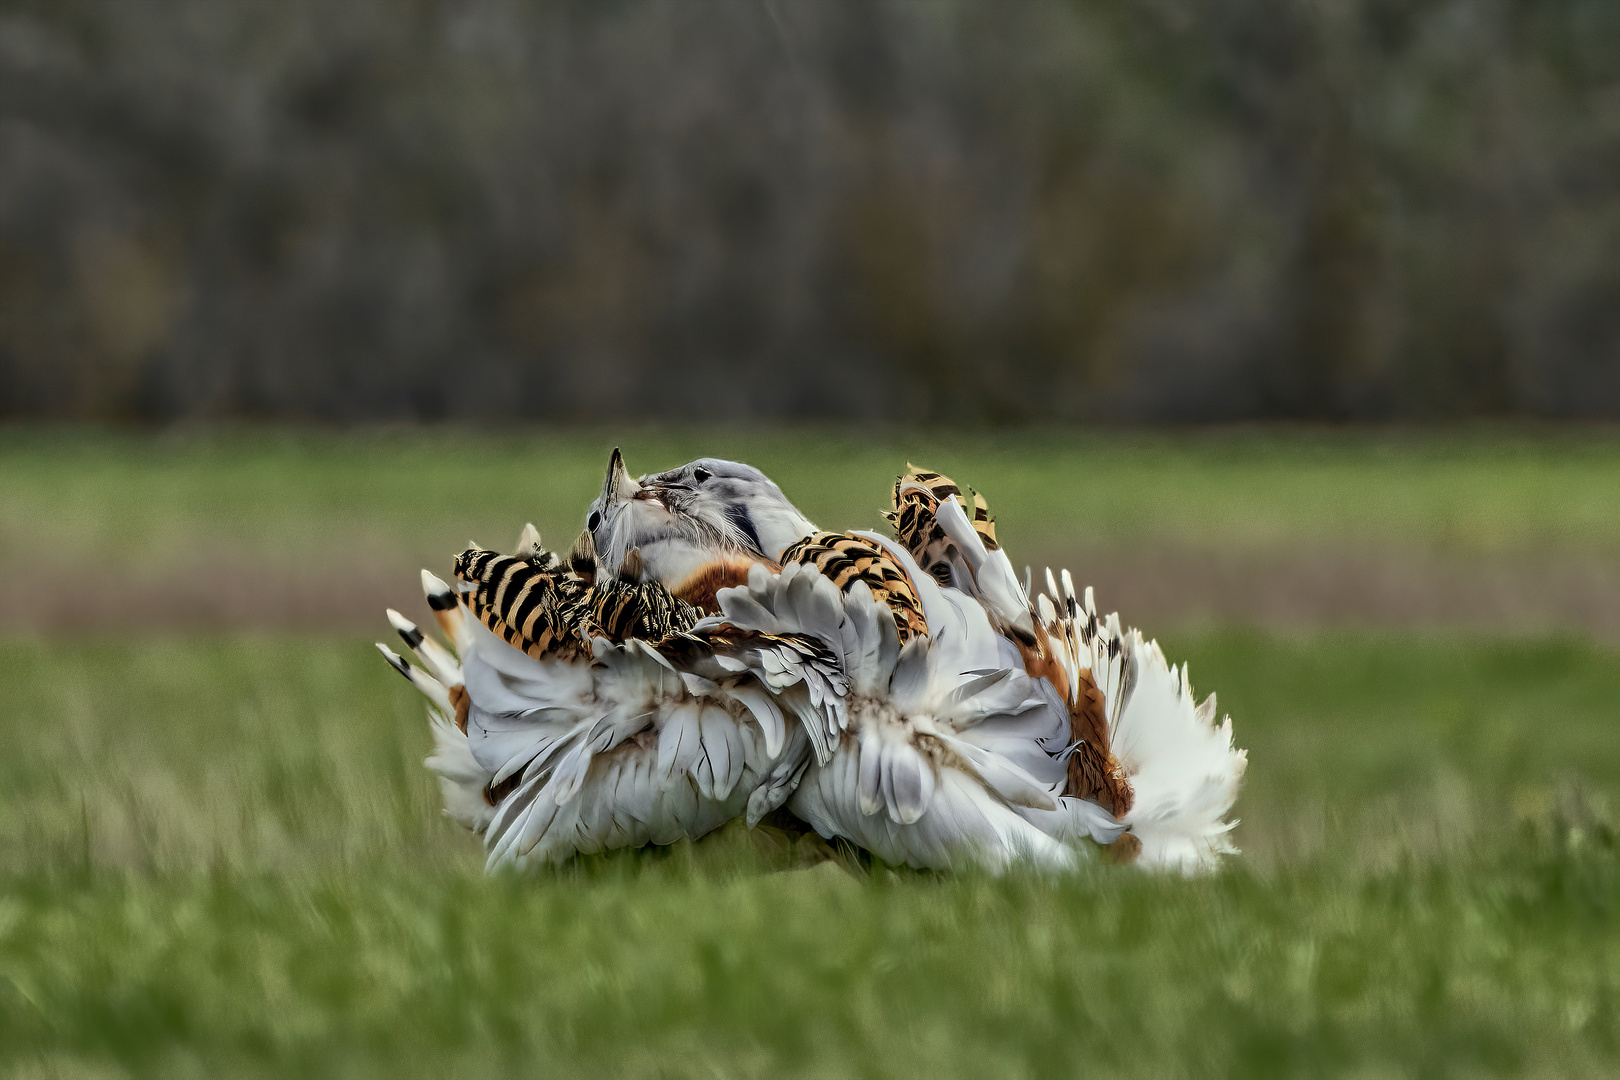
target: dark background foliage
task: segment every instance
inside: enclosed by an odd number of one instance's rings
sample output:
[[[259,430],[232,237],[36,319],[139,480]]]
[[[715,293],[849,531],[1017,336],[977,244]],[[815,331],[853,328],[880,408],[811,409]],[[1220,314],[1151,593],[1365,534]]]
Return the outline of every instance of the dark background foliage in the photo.
[[[1426,418],[1466,415],[1620,416],[1620,5],[1611,0],[1107,0],[1044,3],[665,0],[511,3],[500,0],[15,0],[0,5],[0,416],[78,418],[904,418],[908,420]]]

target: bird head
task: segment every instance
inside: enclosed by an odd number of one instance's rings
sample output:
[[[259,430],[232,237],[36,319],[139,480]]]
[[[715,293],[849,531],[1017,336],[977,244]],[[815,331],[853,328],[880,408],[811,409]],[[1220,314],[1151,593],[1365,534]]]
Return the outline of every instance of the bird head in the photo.
[[[672,470],[635,479],[628,474],[618,449],[613,450],[602,492],[590,507],[586,524],[602,567],[610,573],[623,571],[632,551],[639,553],[639,581],[658,581],[673,588],[706,565],[721,558],[776,562],[786,547],[816,530],[765,474],[748,465],[716,458],[702,458]],[[630,570],[635,570],[636,559],[630,559]]]

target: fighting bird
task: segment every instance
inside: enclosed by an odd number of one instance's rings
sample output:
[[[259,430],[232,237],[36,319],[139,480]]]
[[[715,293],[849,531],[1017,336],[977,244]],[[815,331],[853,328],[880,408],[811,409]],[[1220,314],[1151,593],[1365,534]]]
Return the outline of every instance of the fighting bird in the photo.
[[[633,480],[616,449],[579,539],[565,560],[545,550],[529,526],[512,557],[472,548],[456,560],[456,589],[423,572],[429,603],[457,653],[453,656],[392,610],[389,615],[418,665],[380,646],[392,665],[428,695],[437,748],[427,764],[440,778],[449,814],[484,837],[490,866],[562,860],[576,852],[674,841],[743,815],[750,825],[781,806],[827,838],[841,837],[897,864],[945,868],[971,861],[998,869],[1017,861],[1073,867],[1090,839],[1115,859],[1196,873],[1232,851],[1227,818],[1246,762],[1227,720],[1216,726],[1214,697],[1195,706],[1184,669],[1169,666],[1157,645],[1097,614],[1091,589],[1077,596],[1070,574],[1047,575],[1043,594],[1013,573],[984,500],[939,474],[912,468],[895,482],[888,519],[896,534],[822,532],[757,468],[709,457]]]

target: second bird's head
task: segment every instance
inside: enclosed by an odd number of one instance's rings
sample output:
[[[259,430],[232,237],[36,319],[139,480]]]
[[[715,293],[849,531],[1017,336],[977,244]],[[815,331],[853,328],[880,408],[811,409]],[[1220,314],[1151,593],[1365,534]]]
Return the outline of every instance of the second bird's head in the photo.
[[[667,472],[631,478],[618,449],[613,450],[602,492],[590,507],[586,522],[601,570],[611,574],[624,571],[642,581],[658,581],[673,590],[718,559],[777,562],[786,547],[816,530],[768,477],[752,466],[722,459],[702,458]]]

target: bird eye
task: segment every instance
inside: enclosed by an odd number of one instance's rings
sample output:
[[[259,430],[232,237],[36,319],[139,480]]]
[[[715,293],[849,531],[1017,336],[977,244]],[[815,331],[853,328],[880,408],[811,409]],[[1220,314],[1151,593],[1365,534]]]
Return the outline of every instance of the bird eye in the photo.
[[[593,532],[601,525],[601,516],[599,512],[593,511],[590,515],[587,522],[587,530]]]
[[[702,467],[698,467],[694,469],[692,476],[695,482],[702,483],[709,479],[712,475],[710,471]]]

